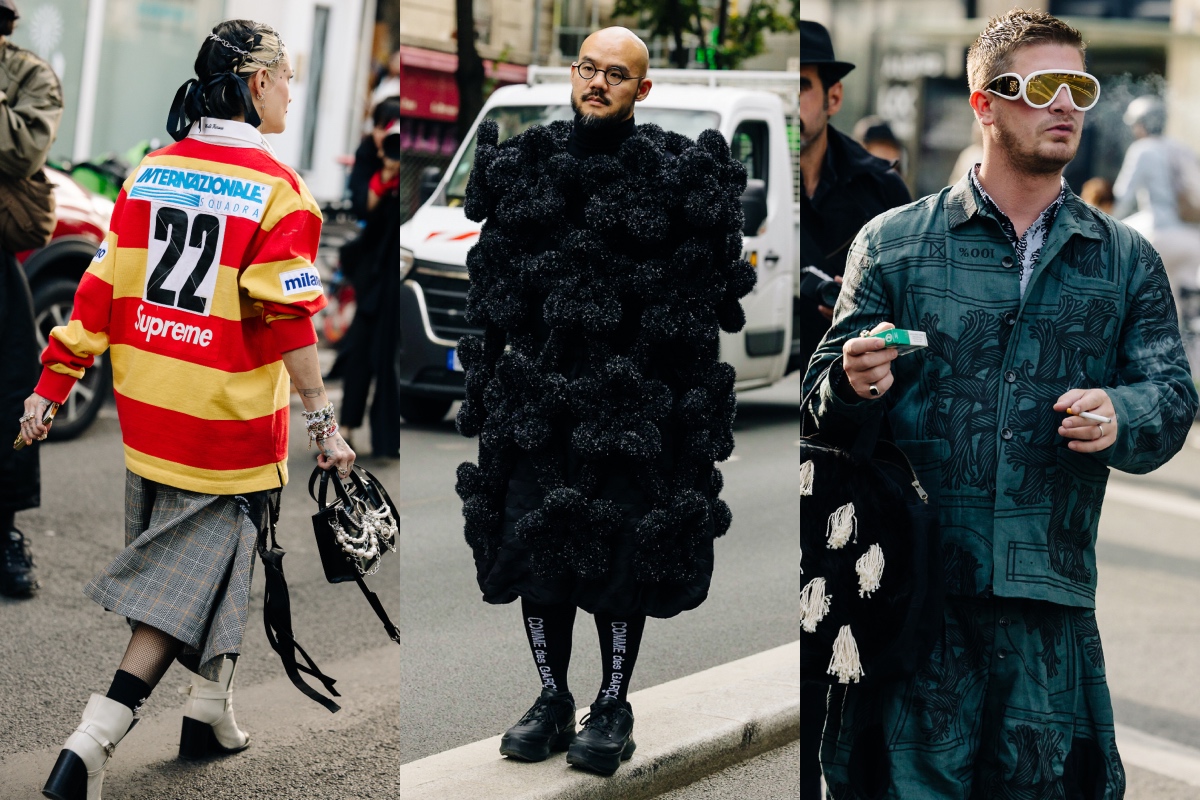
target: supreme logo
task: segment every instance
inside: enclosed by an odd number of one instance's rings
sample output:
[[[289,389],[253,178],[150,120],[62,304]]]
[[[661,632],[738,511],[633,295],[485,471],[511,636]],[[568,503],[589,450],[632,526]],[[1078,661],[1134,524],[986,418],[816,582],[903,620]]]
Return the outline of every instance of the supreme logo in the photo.
[[[204,327],[168,320],[144,313],[144,306],[139,304],[137,311],[137,321],[134,326],[137,331],[145,333],[145,339],[148,343],[152,337],[161,337],[207,348],[213,339],[213,331]]]
[[[312,266],[286,272],[280,274],[281,287],[285,296],[321,290],[322,284],[318,271]]]

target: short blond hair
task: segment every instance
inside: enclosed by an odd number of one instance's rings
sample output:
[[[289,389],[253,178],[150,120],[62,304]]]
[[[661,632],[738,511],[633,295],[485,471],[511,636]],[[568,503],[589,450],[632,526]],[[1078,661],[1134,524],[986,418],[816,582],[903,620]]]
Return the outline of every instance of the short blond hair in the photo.
[[[1086,59],[1086,45],[1079,31],[1056,17],[1038,10],[1017,8],[989,20],[983,31],[968,50],[966,61],[968,82],[971,91],[982,91],[996,77],[1010,71],[1015,52],[1023,47],[1039,44],[1060,44],[1076,47],[1082,58]]]

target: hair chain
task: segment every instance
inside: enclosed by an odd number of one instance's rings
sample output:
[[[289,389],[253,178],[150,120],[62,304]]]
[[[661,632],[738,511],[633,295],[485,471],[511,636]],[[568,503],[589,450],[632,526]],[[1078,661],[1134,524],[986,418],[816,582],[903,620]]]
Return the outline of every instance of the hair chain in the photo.
[[[249,60],[262,65],[268,68],[275,66],[282,58],[284,53],[284,44],[282,38],[275,34],[279,44],[279,48],[274,58],[268,62],[254,57],[251,53],[246,51],[231,43],[215,33],[211,33],[208,38],[216,42],[224,47],[233,51],[244,59]]]

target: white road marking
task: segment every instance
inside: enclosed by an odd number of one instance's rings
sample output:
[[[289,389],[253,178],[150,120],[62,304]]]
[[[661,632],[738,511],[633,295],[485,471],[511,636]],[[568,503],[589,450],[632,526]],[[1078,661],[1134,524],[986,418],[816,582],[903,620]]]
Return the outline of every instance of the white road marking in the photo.
[[[1189,519],[1200,521],[1200,501],[1157,489],[1139,487],[1128,483],[1109,480],[1105,497],[1124,504],[1137,506],[1149,510],[1163,512]]]
[[[1124,762],[1200,788],[1200,750],[1117,723],[1115,727],[1119,751]],[[1182,518],[1200,521],[1200,501],[1160,490],[1138,486],[1126,482],[1109,480],[1105,498],[1124,504],[1174,515]],[[1194,434],[1189,437],[1189,442],[1200,449],[1200,438]]]
[[[1115,729],[1119,753],[1124,762],[1200,788],[1200,750],[1117,723]]]

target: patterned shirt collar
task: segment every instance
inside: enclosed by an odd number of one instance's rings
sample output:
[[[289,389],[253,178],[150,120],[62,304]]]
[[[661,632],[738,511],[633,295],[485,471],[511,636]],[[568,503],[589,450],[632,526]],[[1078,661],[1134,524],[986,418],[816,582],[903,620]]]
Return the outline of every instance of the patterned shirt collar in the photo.
[[[1066,201],[1066,180],[1060,177],[1061,184],[1058,196],[1025,231],[1023,235],[1017,236],[1013,223],[984,189],[978,177],[979,163],[969,171],[971,183],[985,205],[997,219],[1005,235],[1013,246],[1020,261],[1020,288],[1023,295],[1051,228],[1059,210]]]

